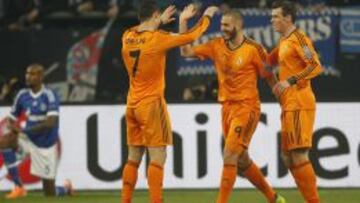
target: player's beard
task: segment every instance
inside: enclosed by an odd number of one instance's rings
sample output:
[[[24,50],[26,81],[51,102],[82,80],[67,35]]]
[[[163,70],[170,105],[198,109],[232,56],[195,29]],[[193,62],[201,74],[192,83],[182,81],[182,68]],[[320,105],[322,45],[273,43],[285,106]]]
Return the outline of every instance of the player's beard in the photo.
[[[226,35],[224,36],[225,40],[230,41],[234,40],[235,39],[237,35],[237,30],[235,26],[230,32],[226,32]]]
[[[32,82],[28,81],[26,81],[26,86],[29,88],[33,88],[35,86]]]

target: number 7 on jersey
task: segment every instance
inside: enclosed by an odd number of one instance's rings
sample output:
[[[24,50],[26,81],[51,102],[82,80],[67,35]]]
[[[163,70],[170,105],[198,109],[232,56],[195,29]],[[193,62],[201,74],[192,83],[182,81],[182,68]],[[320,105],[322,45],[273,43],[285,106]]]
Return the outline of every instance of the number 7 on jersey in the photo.
[[[135,59],[135,60],[134,64],[132,68],[133,72],[132,70],[133,77],[135,77],[138,70],[138,64],[140,56],[140,52],[142,51],[139,50],[132,50],[134,51],[130,51],[129,53],[131,57]]]

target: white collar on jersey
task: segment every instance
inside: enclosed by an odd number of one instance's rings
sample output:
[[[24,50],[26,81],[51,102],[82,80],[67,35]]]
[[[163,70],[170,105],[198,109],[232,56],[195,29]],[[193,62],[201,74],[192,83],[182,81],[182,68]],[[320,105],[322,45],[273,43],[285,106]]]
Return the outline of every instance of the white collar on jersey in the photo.
[[[40,91],[36,93],[35,93],[30,89],[29,88],[30,95],[34,98],[38,98],[43,92],[45,88],[44,85],[42,85]]]

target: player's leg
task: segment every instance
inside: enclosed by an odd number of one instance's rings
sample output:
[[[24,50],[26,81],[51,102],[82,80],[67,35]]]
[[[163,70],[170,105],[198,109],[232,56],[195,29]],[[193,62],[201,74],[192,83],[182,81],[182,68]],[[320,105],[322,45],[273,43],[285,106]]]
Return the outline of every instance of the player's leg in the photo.
[[[15,185],[14,189],[4,197],[7,199],[13,199],[21,197],[26,196],[27,193],[24,187],[23,186],[19,173],[18,169],[16,156],[15,151],[16,150],[10,149],[6,149],[2,151],[2,152],[6,167],[11,178]]]
[[[14,199],[26,196],[27,195],[27,191],[26,190],[23,186],[19,173],[17,165],[16,151],[15,153],[14,147],[17,147],[17,135],[11,133],[7,135],[2,137],[1,141],[3,144],[4,149],[1,151],[4,159],[5,164],[8,170],[8,172],[12,179],[15,185],[14,189],[9,193],[7,194],[5,198],[10,199]],[[4,148],[7,147],[9,148]]]
[[[54,179],[42,179],[43,189],[44,194],[47,198],[48,197],[56,196],[55,181]]]
[[[223,166],[221,179],[219,191],[217,199],[217,203],[226,203],[230,197],[236,179],[237,173],[237,162],[239,155],[239,153],[232,151],[228,146],[227,141],[225,141],[225,146],[223,154]],[[242,147],[240,150],[244,150]]]
[[[244,114],[240,114],[238,119],[233,120],[233,125],[235,129],[237,125],[239,129],[238,142],[245,147],[244,152],[239,156],[238,165],[238,169],[257,189],[263,193],[267,200],[271,203],[277,202],[281,202],[282,197],[276,194],[274,190],[266,180],[264,176],[258,166],[252,161],[250,157],[247,149],[258,124],[260,116],[260,111],[254,110]]]
[[[231,149],[237,148],[233,146],[236,142],[236,138],[231,136],[230,130],[231,124],[231,110],[230,112],[231,107],[226,102],[222,107],[222,126],[225,143],[223,154],[223,165],[222,172],[217,200],[216,203],[223,203],[227,202],[229,198],[231,193],[236,179],[237,171],[237,161],[240,154]],[[241,151],[242,148],[238,149]]]
[[[31,161],[31,174],[41,178],[43,187],[43,192],[46,197],[63,196],[68,195],[72,195],[73,191],[72,185],[70,181],[66,179],[64,186],[56,186],[55,184],[56,180],[55,180],[57,172],[59,160],[59,148],[57,143],[50,147],[46,148],[40,148],[36,146],[27,138],[23,138],[19,142],[20,146],[29,148],[30,155]]]
[[[308,203],[318,203],[320,202],[318,192],[317,190],[316,175],[311,163],[309,160],[308,155],[309,150],[307,149],[295,149],[290,151],[292,163],[293,163],[290,167],[290,169],[291,173],[294,178],[296,183],[304,198]]]
[[[129,203],[131,202],[138,176],[138,167],[140,164],[142,157],[144,153],[143,140],[141,133],[140,123],[137,121],[134,108],[127,108],[126,113],[127,133],[128,155],[127,162],[123,170],[122,174],[122,178],[123,182],[122,183],[121,198],[123,203]]]
[[[15,187],[23,187],[22,181],[21,181],[18,170],[17,165],[16,153],[14,149],[9,148],[1,151],[3,156],[6,167],[11,178],[15,185]]]
[[[56,196],[60,197],[63,196],[72,195],[73,193],[71,182],[65,182],[67,183],[63,185],[65,186],[56,186],[55,184],[55,180],[53,179],[42,179],[43,189],[44,195],[47,197],[52,197]]]
[[[130,203],[132,199],[134,189],[137,181],[138,175],[138,168],[144,153],[144,147],[128,146],[128,160],[123,170],[122,177],[123,180],[123,184],[121,194],[122,202],[125,203]]]
[[[243,175],[245,177],[260,191],[262,192],[268,201],[268,202],[272,203],[276,202],[277,195],[276,193],[267,181],[259,168],[250,158],[248,154],[248,153],[247,149],[241,156],[239,159],[238,166],[239,169]]]
[[[274,190],[267,181],[258,166],[251,160],[247,150],[245,150],[243,154],[240,157],[238,163],[238,170],[241,171],[242,175],[248,179],[258,190],[262,192],[268,201],[270,203],[286,203],[286,202],[285,198],[275,192]]]
[[[161,146],[163,147],[149,147],[148,150],[150,158],[150,164],[149,164],[147,172],[148,176],[148,182],[150,195],[151,203],[162,203],[163,201],[162,188],[164,176],[163,166],[164,166],[166,159],[166,146]]]
[[[71,180],[67,179],[66,179],[63,184],[62,186],[55,186],[55,192],[57,197],[66,196],[72,196],[74,195],[74,191],[73,186]]]
[[[313,168],[308,156],[309,150],[311,148],[312,140],[313,125],[315,116],[315,111],[294,111],[292,112],[284,112],[282,124],[284,127],[284,131],[283,135],[282,142],[284,142],[283,147],[284,152],[283,155],[292,175],[293,176],[298,187],[307,203],[319,203],[319,197],[317,189],[316,176]]]
[[[169,116],[167,110],[165,101],[161,99],[153,102],[154,103],[149,104],[147,109],[144,109],[142,116],[147,115],[146,119],[143,120],[144,125],[146,130],[143,131],[147,148],[149,153],[150,159],[150,163],[147,170],[148,174],[148,181],[150,196],[151,203],[159,203],[163,202],[163,196],[162,192],[164,175],[163,167],[165,163],[166,159],[166,146],[172,144],[172,134]]]

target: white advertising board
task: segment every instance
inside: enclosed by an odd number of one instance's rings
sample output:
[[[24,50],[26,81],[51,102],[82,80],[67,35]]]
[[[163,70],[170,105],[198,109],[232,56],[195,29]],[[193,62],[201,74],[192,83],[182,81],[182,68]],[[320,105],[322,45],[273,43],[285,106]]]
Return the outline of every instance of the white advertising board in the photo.
[[[58,183],[67,178],[71,179],[77,189],[119,189],[121,185],[121,171],[125,162],[126,152],[125,134],[126,130],[124,117],[125,106],[115,105],[111,106],[61,106],[60,123],[60,131],[62,146],[62,155],[58,173]],[[215,104],[196,104],[192,105],[168,105],[174,134],[174,146],[168,148],[168,156],[165,168],[164,188],[217,188],[219,184],[222,165],[221,140],[222,133],[220,111],[222,106]],[[323,187],[360,187],[360,103],[318,103],[314,133],[314,144],[311,156],[318,178],[318,186]],[[280,155],[278,135],[280,127],[280,107],[276,104],[263,104],[261,121],[258,126],[250,146],[250,155],[257,165],[262,168],[271,184],[276,187],[295,187],[294,181],[280,161]],[[145,157],[139,169],[137,188],[147,188],[145,161]],[[235,186],[239,188],[247,188],[252,187],[248,181],[239,176]],[[9,189],[13,185],[6,178],[0,181],[0,190]],[[9,107],[0,107],[0,118],[8,115]],[[6,169],[0,161],[0,176],[5,175]],[[39,183],[26,186],[30,188],[38,188],[42,185]]]

